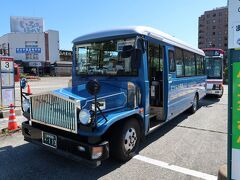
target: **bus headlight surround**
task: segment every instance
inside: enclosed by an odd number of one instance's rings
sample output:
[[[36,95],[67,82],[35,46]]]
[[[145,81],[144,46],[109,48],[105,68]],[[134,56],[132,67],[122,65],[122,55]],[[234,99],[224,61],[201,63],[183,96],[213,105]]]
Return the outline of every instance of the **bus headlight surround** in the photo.
[[[90,124],[91,120],[91,115],[89,111],[90,110],[84,109],[82,109],[79,113],[79,118],[80,122],[84,125]]]
[[[24,112],[28,112],[30,107],[30,103],[29,99],[24,99],[23,104],[22,102],[22,107]]]

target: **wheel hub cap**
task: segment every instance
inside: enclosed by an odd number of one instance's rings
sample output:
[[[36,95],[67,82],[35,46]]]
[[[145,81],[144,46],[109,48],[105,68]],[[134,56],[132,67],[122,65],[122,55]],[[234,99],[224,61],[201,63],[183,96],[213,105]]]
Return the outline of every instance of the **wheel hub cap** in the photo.
[[[131,128],[127,130],[124,141],[124,146],[126,151],[128,152],[132,150],[134,148],[137,141],[137,137],[135,129]]]

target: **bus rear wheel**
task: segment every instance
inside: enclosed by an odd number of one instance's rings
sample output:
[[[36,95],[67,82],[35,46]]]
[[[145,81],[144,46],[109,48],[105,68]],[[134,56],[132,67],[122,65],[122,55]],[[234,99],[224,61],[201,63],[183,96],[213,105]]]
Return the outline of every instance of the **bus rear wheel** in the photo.
[[[189,110],[191,110],[189,111],[193,114],[197,111],[199,103],[199,99],[197,94],[195,94],[192,105]]]
[[[128,119],[122,124],[114,129],[111,135],[110,146],[110,155],[117,160],[122,162],[127,161],[133,157],[136,153],[139,147],[140,141],[140,127],[138,121],[135,119]]]
[[[216,95],[217,98],[221,98],[222,97],[224,92],[224,88],[221,86],[220,90],[223,92],[219,95]]]

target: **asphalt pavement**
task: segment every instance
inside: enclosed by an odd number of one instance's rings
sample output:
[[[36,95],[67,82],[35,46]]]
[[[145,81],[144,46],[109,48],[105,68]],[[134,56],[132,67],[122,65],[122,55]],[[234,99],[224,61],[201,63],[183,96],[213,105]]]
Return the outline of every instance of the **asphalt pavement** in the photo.
[[[183,113],[176,118],[153,133],[147,136],[141,147],[139,154],[129,161],[121,164],[111,159],[104,161],[100,167],[94,168],[90,168],[83,163],[74,161],[54,154],[39,147],[24,141],[20,132],[7,136],[0,137],[0,179],[159,179],[163,180],[167,179],[182,179],[186,180],[199,179],[217,179],[217,174],[219,167],[227,162],[227,87],[225,87],[224,95],[221,99],[209,98],[204,98],[200,103],[200,108],[196,113],[192,115],[186,112]]]

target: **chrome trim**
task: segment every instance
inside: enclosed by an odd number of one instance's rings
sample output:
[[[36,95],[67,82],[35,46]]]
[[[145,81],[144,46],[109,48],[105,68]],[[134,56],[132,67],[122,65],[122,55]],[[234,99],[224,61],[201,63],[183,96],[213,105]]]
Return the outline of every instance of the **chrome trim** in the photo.
[[[52,92],[47,92],[49,93],[44,93],[33,95],[30,96],[31,107],[30,110],[30,119],[34,122],[56,128],[75,133],[77,133],[77,110],[80,106],[78,100],[72,100],[62,96],[55,94]],[[54,97],[56,101],[56,103],[51,103],[51,100],[52,102]],[[39,98],[37,99],[42,101],[38,102],[37,102],[35,98]],[[52,108],[51,111],[48,109]]]
[[[110,97],[122,94],[124,94],[125,97],[127,97],[125,93],[124,92],[121,92],[113,94],[100,97],[97,97],[97,100],[99,100]],[[87,100],[83,106],[82,109],[84,109],[87,104],[92,101],[94,101],[94,99],[89,99],[91,100]],[[127,100],[126,98],[125,105],[127,101]]]

